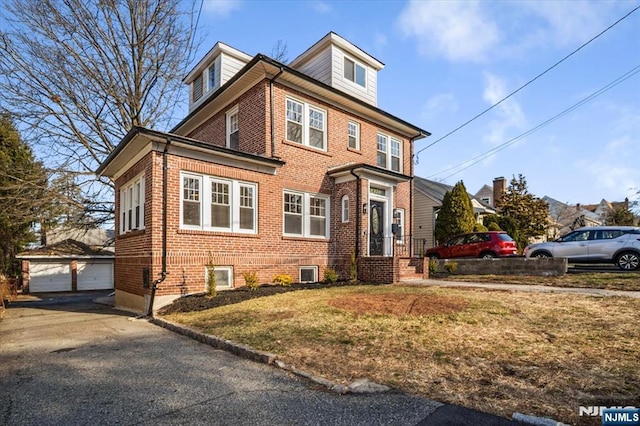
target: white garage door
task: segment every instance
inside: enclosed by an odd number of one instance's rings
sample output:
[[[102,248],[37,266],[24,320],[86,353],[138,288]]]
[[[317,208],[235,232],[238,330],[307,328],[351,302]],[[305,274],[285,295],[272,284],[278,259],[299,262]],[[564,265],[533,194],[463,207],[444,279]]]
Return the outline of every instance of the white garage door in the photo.
[[[70,263],[38,263],[30,262],[29,271],[29,288],[30,292],[43,292],[72,291],[72,284]]]
[[[94,290],[113,289],[113,263],[104,263],[82,262],[77,262],[77,275],[78,291],[89,290]]]

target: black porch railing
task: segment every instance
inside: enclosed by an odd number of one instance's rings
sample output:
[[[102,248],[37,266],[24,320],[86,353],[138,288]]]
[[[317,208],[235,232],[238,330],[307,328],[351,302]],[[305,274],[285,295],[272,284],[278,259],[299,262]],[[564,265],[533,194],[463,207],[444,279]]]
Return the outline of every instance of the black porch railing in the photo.
[[[384,253],[380,253],[380,255],[403,257],[423,257],[426,250],[426,238],[416,238],[410,235],[397,235],[392,237],[381,237],[381,246],[384,247]]]

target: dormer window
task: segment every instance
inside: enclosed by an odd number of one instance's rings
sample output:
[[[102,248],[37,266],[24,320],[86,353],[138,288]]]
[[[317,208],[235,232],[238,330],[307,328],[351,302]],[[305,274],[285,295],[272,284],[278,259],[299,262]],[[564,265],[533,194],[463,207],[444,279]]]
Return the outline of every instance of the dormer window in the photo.
[[[366,71],[365,67],[354,61],[346,57],[344,59],[344,78],[357,84],[362,87],[366,87]]]
[[[208,69],[208,81],[209,79],[208,86],[208,90],[210,91],[216,89],[216,72],[215,61]]]
[[[203,94],[203,78],[201,73],[193,82],[192,85],[192,102],[195,102],[201,98]]]

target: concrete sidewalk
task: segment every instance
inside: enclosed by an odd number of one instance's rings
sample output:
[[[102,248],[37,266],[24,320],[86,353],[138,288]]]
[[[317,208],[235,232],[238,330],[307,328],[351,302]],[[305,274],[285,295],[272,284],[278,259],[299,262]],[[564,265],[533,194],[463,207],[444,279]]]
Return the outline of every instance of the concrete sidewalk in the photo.
[[[582,288],[560,287],[537,285],[511,284],[487,283],[479,283],[456,281],[429,279],[417,280],[404,281],[398,284],[406,285],[427,286],[455,287],[482,288],[500,290],[547,293],[559,293],[574,294],[604,297],[621,297],[640,298],[640,291],[630,291]]]

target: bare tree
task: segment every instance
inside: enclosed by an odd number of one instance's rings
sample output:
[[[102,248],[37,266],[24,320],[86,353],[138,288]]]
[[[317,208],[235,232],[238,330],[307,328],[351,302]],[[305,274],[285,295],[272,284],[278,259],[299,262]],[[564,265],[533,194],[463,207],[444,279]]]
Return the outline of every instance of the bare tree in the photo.
[[[288,55],[288,47],[287,43],[282,40],[278,40],[276,44],[273,47],[271,53],[271,58],[283,63],[287,64],[289,60]]]
[[[113,194],[110,181],[95,177],[94,170],[112,151],[119,140],[134,126],[169,128],[177,101],[181,100],[182,79],[192,48],[193,10],[183,10],[180,0],[6,0],[2,2],[7,26],[0,31],[0,111],[10,111],[25,138],[56,176],[64,181],[70,179],[80,186],[81,191],[69,191],[75,198],[72,202],[82,204],[86,215],[94,222],[109,221],[113,216]]]

